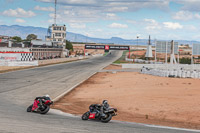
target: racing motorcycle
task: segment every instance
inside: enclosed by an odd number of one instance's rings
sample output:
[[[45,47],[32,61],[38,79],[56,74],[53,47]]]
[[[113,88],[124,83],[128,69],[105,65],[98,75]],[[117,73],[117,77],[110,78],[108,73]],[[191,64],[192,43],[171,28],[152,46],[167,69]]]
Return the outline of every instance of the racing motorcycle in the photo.
[[[93,104],[89,106],[89,111],[87,112],[82,115],[82,120],[89,120],[87,119],[96,120],[100,120],[100,121],[105,123],[109,122],[112,118],[112,117],[117,115],[117,109],[115,108],[108,108],[103,110],[103,112],[105,115],[106,116],[102,116],[100,112],[101,106],[103,105],[97,104]]]
[[[43,99],[35,99],[33,104],[31,105],[27,108],[27,112],[36,112],[42,114],[46,114],[50,109],[50,105],[53,104],[53,101],[50,100],[50,98],[45,98]]]

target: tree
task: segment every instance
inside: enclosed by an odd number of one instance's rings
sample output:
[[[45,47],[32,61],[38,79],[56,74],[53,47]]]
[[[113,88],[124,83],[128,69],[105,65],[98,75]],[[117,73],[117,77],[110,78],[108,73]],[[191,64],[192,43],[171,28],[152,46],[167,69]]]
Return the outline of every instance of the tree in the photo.
[[[33,34],[30,34],[25,38],[29,41],[37,39],[37,35]]]
[[[71,42],[67,40],[66,41],[66,49],[73,51],[73,46]]]
[[[180,59],[180,64],[191,64],[191,59],[189,58],[184,58],[184,57]]]
[[[22,41],[21,37],[15,36],[13,37],[12,38],[12,39],[18,42],[21,42]]]

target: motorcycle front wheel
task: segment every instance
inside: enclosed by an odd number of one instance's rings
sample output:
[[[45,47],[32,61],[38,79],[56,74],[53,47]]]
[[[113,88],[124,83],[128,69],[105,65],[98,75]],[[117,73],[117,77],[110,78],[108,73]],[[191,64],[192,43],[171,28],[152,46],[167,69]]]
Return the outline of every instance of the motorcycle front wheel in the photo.
[[[82,120],[88,120],[89,118],[89,113],[90,115],[89,111],[85,113],[82,115]]]
[[[112,118],[112,115],[110,114],[106,114],[106,117],[102,117],[101,120],[101,122],[105,123],[109,122]]]
[[[31,105],[27,108],[27,112],[31,112],[32,110],[33,104]]]
[[[50,110],[50,106],[45,106],[47,107],[43,110],[41,110],[40,114],[45,114]]]

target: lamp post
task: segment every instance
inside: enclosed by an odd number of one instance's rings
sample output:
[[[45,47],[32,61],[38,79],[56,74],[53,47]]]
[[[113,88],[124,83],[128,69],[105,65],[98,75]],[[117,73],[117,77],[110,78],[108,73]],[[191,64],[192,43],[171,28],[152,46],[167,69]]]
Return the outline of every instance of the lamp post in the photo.
[[[136,52],[137,50],[136,54],[136,58],[138,54],[138,40],[139,36],[137,36],[137,45]]]

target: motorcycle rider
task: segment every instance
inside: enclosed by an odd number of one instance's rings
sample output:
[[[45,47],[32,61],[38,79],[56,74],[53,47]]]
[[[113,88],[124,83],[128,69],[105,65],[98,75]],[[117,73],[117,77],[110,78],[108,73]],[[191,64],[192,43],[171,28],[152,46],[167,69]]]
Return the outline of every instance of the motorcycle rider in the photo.
[[[104,110],[107,110],[109,107],[108,101],[107,100],[103,100],[100,110],[100,115],[103,117],[107,116],[104,114]]]
[[[39,101],[38,106],[38,108],[43,108],[43,106],[42,101],[51,100],[48,94],[47,95],[40,97],[36,97],[35,100]]]

